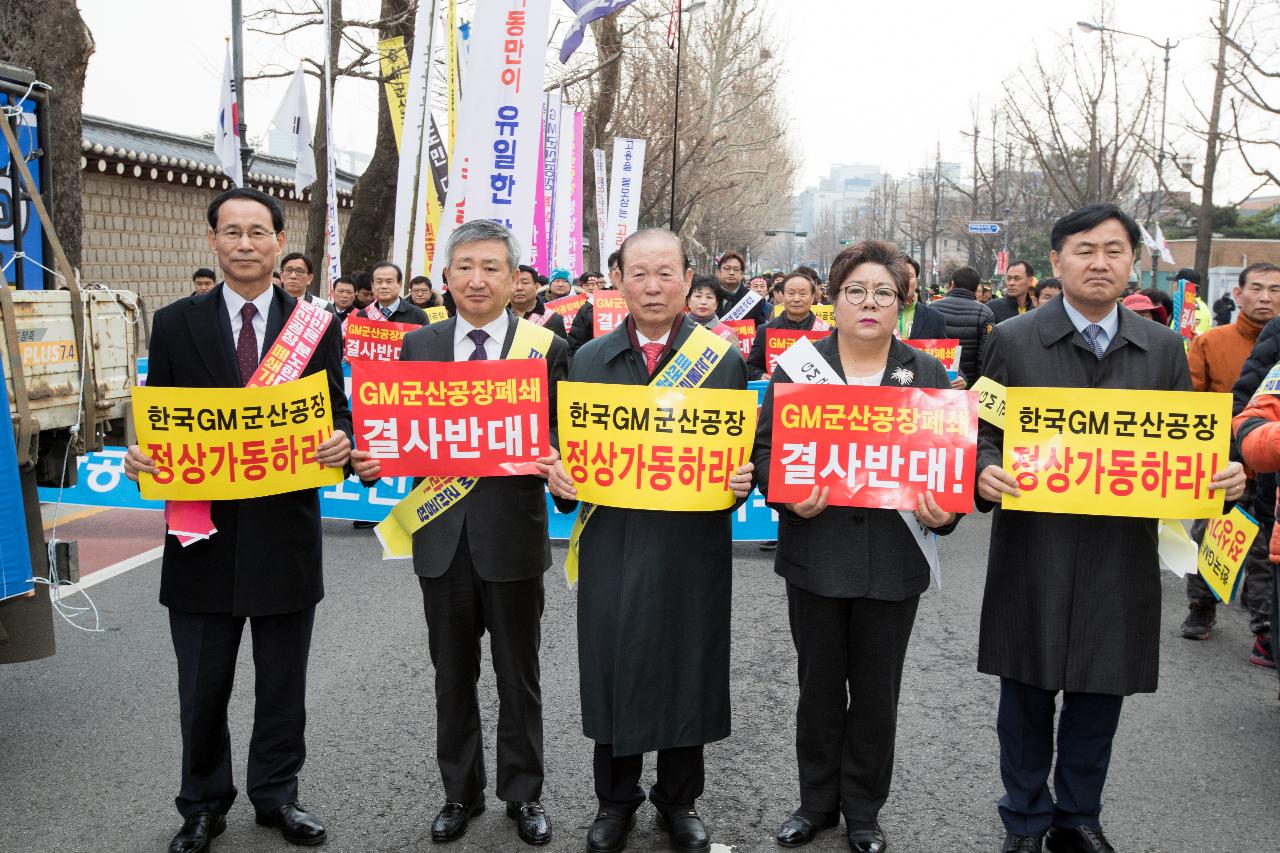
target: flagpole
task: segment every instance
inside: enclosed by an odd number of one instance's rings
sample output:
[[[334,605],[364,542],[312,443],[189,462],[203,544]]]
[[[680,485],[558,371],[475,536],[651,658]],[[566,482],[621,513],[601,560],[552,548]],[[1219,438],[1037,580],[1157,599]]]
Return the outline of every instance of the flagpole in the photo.
[[[232,44],[236,102],[238,117],[238,130],[240,141],[240,153],[242,177],[242,185],[248,184],[249,168],[252,157],[252,150],[247,141],[245,114],[245,106],[243,60],[242,13],[242,0],[232,0],[231,5]]]
[[[677,52],[675,70],[674,108],[673,110],[672,167],[670,198],[670,204],[669,227],[671,231],[678,233],[676,226],[676,187],[678,163],[678,139],[681,71],[683,40],[682,17],[684,0],[676,0],[677,4],[676,21],[676,46]]]

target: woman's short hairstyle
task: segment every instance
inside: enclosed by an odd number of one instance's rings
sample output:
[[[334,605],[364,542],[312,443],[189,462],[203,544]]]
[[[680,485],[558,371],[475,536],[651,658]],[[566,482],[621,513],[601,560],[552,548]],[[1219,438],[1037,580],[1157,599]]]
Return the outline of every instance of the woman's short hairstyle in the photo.
[[[833,299],[851,273],[859,266],[869,263],[881,265],[887,269],[894,280],[900,310],[906,303],[909,277],[906,264],[897,249],[892,243],[876,240],[867,240],[852,245],[842,251],[833,262],[830,268],[829,279]]]

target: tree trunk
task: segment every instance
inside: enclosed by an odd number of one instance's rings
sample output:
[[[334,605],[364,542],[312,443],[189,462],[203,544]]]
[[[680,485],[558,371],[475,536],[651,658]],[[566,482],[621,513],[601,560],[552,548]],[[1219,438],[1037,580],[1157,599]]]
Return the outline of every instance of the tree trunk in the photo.
[[[327,282],[326,251],[326,226],[328,173],[327,166],[329,154],[325,130],[329,117],[326,103],[324,82],[322,77],[317,121],[313,137],[313,149],[316,155],[317,179],[312,185],[308,213],[308,220],[304,252],[323,273],[315,276],[310,287],[311,292],[319,294],[322,283]],[[336,74],[339,47],[341,42],[342,0],[331,0],[330,66],[334,74],[332,87],[335,88],[339,78]]]
[[[587,231],[584,244],[592,249],[584,253],[585,270],[595,270],[595,263],[592,259],[599,259],[599,233],[605,225],[598,223],[596,215],[594,168],[590,167],[593,148],[604,148],[606,127],[610,124],[618,97],[623,59],[605,65],[599,72],[596,97],[584,116],[584,134],[583,223]],[[622,36],[618,21],[619,15],[615,13],[596,20],[591,25],[596,44],[598,61],[602,63],[622,50]],[[592,231],[588,223],[597,223],[596,230]],[[606,149],[606,164],[610,152]],[[607,275],[608,270],[600,270]]]
[[[1230,0],[1220,0],[1217,26],[1218,34],[1218,47],[1211,107],[1207,129],[1205,159],[1201,185],[1201,198],[1198,210],[1195,257],[1194,267],[1201,277],[1203,291],[1202,296],[1207,294],[1208,276],[1213,230],[1213,194],[1216,169],[1221,148],[1220,117],[1226,74],[1225,66],[1230,12]]]
[[[378,126],[374,152],[366,169],[356,183],[353,192],[353,205],[341,251],[343,270],[368,270],[375,263],[388,257],[394,220],[399,152],[397,148],[384,85],[378,83]],[[402,35],[407,54],[412,56],[413,30],[413,16],[407,14],[412,0],[382,0],[380,17],[384,19],[403,14],[405,23],[384,28],[379,34],[380,40]]]
[[[82,130],[82,96],[88,61],[95,47],[93,39],[78,10],[75,0],[3,0],[0,4],[0,43],[4,61],[31,69],[39,80],[51,85],[44,128],[49,144],[51,187],[45,187],[45,195],[50,204],[54,228],[71,265],[78,268],[81,263],[83,215],[82,210],[82,181],[80,165]]]

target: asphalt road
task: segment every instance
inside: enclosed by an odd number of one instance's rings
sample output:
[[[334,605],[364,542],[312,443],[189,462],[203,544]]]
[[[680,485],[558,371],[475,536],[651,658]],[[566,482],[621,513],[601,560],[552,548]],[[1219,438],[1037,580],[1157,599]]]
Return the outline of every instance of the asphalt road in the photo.
[[[180,823],[173,809],[179,762],[176,679],[165,610],[156,602],[159,568],[157,561],[101,583],[90,590],[107,630],[97,635],[59,626],[59,654],[45,661],[0,667],[0,852],[162,851]],[[435,732],[430,669],[418,587],[407,564],[378,562],[372,533],[326,521],[327,597],[319,608],[311,660],[308,750],[301,799],[328,820],[331,851],[429,850],[429,824],[443,799],[433,752]],[[1242,609],[1222,612],[1212,641],[1192,644],[1176,635],[1184,610],[1180,580],[1166,575],[1160,693],[1128,700],[1115,748],[1103,822],[1119,851],[1216,851],[1272,853],[1280,847],[1280,711],[1275,673],[1245,663],[1251,639]],[[973,515],[943,544],[944,588],[922,600],[904,676],[894,789],[881,819],[894,851],[997,850],[1003,834],[994,805],[1000,793],[994,724],[997,683],[974,668],[989,523]],[[793,746],[794,664],[782,583],[772,572],[772,556],[746,544],[736,546],[733,665],[734,735],[708,748],[707,793],[699,805],[715,841],[739,851],[775,850],[771,835],[797,799]],[[543,797],[556,831],[548,851],[580,850],[593,812],[589,742],[580,734],[573,595],[565,586],[558,564],[548,574],[542,655],[548,779]],[[517,851],[524,848],[491,792],[489,807],[453,851]],[[214,850],[278,851],[293,849],[255,822],[243,796],[228,815],[229,827]],[[251,721],[252,675],[247,636],[232,711],[232,741],[241,785]],[[666,849],[649,807],[642,809],[628,849],[641,851]],[[496,706],[491,670],[481,682],[490,766]],[[847,850],[841,831],[822,835],[812,850]]]

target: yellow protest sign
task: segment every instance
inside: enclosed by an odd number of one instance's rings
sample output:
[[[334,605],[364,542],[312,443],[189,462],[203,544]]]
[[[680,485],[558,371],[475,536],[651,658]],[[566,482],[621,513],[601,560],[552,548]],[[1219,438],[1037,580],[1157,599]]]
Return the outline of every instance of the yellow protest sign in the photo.
[[[397,149],[401,147],[402,130],[409,83],[410,64],[403,37],[397,36],[378,41],[381,74],[385,82],[385,91]]]
[[[1199,549],[1197,567],[1200,574],[1220,601],[1230,604],[1236,589],[1240,571],[1250,548],[1259,530],[1259,523],[1237,505],[1230,514],[1209,521]]]
[[[1006,391],[1004,387],[988,377],[983,376],[970,388],[970,392],[977,395],[978,403],[978,414],[981,419],[998,428],[1004,429],[1006,409]]]
[[[341,483],[345,476],[340,468],[321,467],[314,459],[317,446],[330,437],[333,427],[327,373],[319,372],[298,380],[270,386],[243,388],[189,388],[142,386],[131,389],[135,428],[141,450],[154,460],[158,472],[139,476],[142,498],[177,500],[216,500],[252,498]]]
[[[432,306],[424,309],[429,324],[440,322],[448,319],[448,314],[447,309],[443,306]]]
[[[1021,497],[1003,496],[1003,509],[1134,517],[1212,518],[1222,514],[1223,493],[1208,489],[1213,475],[1227,466],[1230,438],[1231,394],[1087,388],[1039,388],[1007,387],[1003,467],[1017,479]]]
[[[558,387],[558,429],[563,464],[576,485],[580,501],[617,508],[701,511],[728,509],[736,501],[727,484],[737,467],[748,461],[756,427],[757,395],[753,391],[649,386],[643,387],[563,381]]]
[[[835,324],[834,309],[834,305],[830,304],[820,304],[811,305],[811,312],[820,319],[824,321],[834,328]],[[777,317],[781,315],[785,309],[785,305],[780,304],[773,306],[772,316]]]

